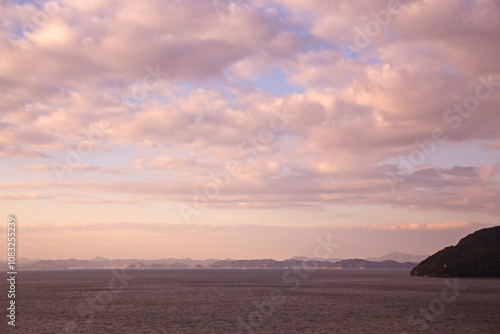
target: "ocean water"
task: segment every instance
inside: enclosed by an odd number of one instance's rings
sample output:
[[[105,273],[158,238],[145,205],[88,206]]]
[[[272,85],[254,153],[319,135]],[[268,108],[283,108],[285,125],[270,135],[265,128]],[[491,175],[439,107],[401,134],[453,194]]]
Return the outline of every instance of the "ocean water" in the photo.
[[[500,279],[468,279],[412,278],[407,270],[309,270],[160,270],[156,271],[138,270],[72,271],[20,272],[17,276],[16,303],[17,307],[16,328],[8,327],[5,308],[0,332],[25,333],[267,333],[398,333],[483,333],[500,334]],[[0,285],[2,305],[7,305],[7,286],[4,279]]]

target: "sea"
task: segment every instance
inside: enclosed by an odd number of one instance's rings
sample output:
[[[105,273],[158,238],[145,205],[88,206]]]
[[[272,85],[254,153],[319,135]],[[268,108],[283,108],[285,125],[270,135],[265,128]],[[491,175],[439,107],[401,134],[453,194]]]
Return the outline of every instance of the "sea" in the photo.
[[[360,334],[457,333],[500,334],[500,279],[455,279],[411,277],[408,270],[338,270],[297,268],[276,270],[266,269],[247,269],[127,270],[22,271],[17,273],[15,327],[7,324],[6,312],[8,287],[4,279],[0,285],[3,314],[0,333],[218,333],[347,333]]]

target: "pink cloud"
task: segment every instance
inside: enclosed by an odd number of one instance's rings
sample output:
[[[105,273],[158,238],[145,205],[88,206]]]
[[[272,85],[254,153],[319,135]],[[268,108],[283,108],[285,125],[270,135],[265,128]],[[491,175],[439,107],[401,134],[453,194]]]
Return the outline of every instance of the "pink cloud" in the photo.
[[[356,58],[346,59],[338,45],[353,42],[353,29],[375,19],[370,10],[383,10],[388,3],[367,5],[365,1],[275,0],[284,7],[280,12],[262,0],[238,6],[227,20],[221,21],[211,3],[151,1],[118,3],[114,0],[106,3],[77,1],[65,3],[49,21],[16,37],[26,43],[21,50],[13,50],[9,36],[38,10],[34,5],[9,3],[2,7],[0,78],[0,158],[8,163],[9,174],[0,186],[4,199],[22,198],[25,191],[47,194],[59,191],[50,201],[75,205],[120,204],[134,205],[180,202],[192,203],[196,194],[223,172],[228,161],[238,161],[242,170],[210,201],[210,209],[283,209],[324,210],[328,205],[396,207],[416,211],[444,211],[500,215],[497,150],[484,160],[465,163],[444,163],[431,154],[407,173],[393,194],[387,184],[384,173],[401,174],[397,159],[420,148],[416,142],[429,139],[436,128],[443,130],[445,144],[460,148],[474,147],[473,141],[480,140],[494,148],[500,147],[499,43],[500,9],[496,1],[402,1],[401,12],[391,17],[390,29],[383,29]],[[258,78],[275,70],[285,74],[283,81],[304,88],[303,92],[278,95],[259,87]],[[89,140],[83,130],[95,131],[91,154],[83,157],[81,163],[67,163],[68,152]],[[454,105],[474,97],[478,91],[488,95],[472,113],[453,111]],[[46,178],[54,163],[59,163],[74,171],[63,183]],[[285,108],[293,116],[280,131],[270,132],[271,123]],[[264,144],[262,133],[272,134],[272,139]],[[281,79],[271,79],[270,84],[281,85]]]

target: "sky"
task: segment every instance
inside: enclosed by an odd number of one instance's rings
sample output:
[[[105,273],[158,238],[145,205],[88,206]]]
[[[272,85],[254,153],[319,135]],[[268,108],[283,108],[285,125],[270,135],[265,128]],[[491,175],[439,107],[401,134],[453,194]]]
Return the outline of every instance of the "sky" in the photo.
[[[232,1],[164,0],[127,1],[63,0],[55,1],[0,1],[0,211],[6,222],[9,214],[18,217],[18,257],[51,259],[107,257],[116,258],[288,258],[292,256],[313,256],[317,245],[328,240],[337,246],[327,254],[331,258],[371,257],[398,251],[413,254],[430,254],[455,243],[470,232],[500,223],[500,2],[493,0],[409,0],[375,1],[353,0],[236,0]],[[5,238],[0,238],[0,247],[6,248]]]

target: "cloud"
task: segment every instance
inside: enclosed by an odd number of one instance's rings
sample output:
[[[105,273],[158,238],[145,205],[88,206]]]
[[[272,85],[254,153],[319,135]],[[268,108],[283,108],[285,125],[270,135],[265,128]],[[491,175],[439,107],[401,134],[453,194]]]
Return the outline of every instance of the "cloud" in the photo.
[[[473,140],[481,140],[495,149],[499,144],[500,73],[498,69],[500,20],[500,7],[496,1],[401,1],[401,9],[356,57],[345,57],[339,45],[354,43],[356,26],[363,30],[369,22],[377,22],[371,11],[386,11],[388,3],[357,1],[295,0],[257,1],[239,5],[222,21],[210,2],[193,1],[171,2],[156,0],[119,3],[115,0],[104,3],[89,1],[57,2],[58,9],[44,22],[22,27],[44,8],[27,2],[2,4],[0,43],[0,131],[0,157],[14,161],[16,173],[12,182],[0,185],[6,199],[12,191],[78,193],[82,198],[56,197],[50,200],[78,205],[153,203],[179,201],[192,204],[197,192],[221,177],[229,161],[236,161],[242,170],[210,200],[209,207],[221,209],[287,209],[322,210],[329,205],[387,205],[419,211],[477,212],[500,216],[497,150],[484,161],[455,161],[453,157],[436,157],[444,142],[457,150],[473,146]],[[256,86],[255,79],[276,69],[285,74],[285,81],[303,88],[303,92],[276,96]],[[59,184],[45,178],[53,163],[68,164],[68,153],[90,142],[91,154],[81,154],[81,163],[66,166],[75,172]],[[419,150],[432,151],[404,174],[399,159],[418,156]],[[388,172],[405,177],[392,194],[385,176]],[[442,129],[443,143],[428,143],[436,129]],[[282,124],[284,112],[294,116]],[[271,130],[277,119],[283,128]]]
[[[42,199],[49,198],[46,196],[35,193],[12,193],[10,194],[0,194],[0,199],[5,200],[25,200]]]
[[[379,225],[372,225],[368,228],[379,230],[420,230],[424,229],[431,230],[454,229],[465,228],[471,226],[471,222],[441,222],[437,223],[417,223],[401,224]]]
[[[91,165],[87,164],[77,164],[73,165],[66,165],[62,168],[67,168],[68,170],[77,171],[87,171],[105,173],[120,173],[120,170],[115,168],[105,168]],[[46,165],[40,164],[42,165],[32,165],[26,166],[26,170],[43,171],[55,171],[56,167],[53,165]]]

